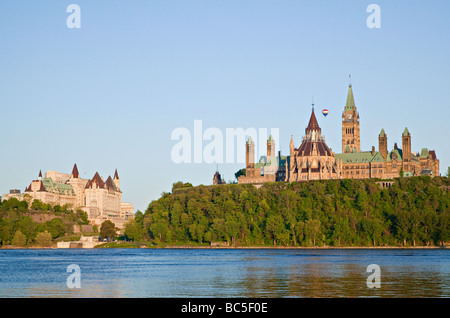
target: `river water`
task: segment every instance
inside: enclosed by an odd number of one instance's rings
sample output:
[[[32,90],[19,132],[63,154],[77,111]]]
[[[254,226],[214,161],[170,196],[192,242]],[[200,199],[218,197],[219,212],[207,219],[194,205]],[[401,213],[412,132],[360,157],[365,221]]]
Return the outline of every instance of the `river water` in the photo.
[[[139,297],[309,297],[450,297],[450,249],[236,249],[38,249],[8,250],[0,250],[0,297],[118,297],[122,298]],[[367,269],[370,264],[379,265],[379,280],[375,279]],[[368,288],[378,281],[380,288]],[[70,269],[74,263],[77,271]]]

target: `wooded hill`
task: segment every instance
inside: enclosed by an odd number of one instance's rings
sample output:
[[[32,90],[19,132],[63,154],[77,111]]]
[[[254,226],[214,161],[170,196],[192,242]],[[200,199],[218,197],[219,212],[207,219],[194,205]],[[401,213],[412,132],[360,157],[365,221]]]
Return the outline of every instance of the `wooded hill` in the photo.
[[[12,245],[16,247],[45,246],[51,246],[56,239],[73,234],[74,225],[81,225],[89,223],[86,212],[78,209],[74,210],[66,206],[46,204],[38,200],[34,200],[30,205],[28,200],[19,201],[16,197],[0,202],[0,245]]]
[[[375,179],[365,180],[329,180],[287,183],[281,182],[264,184],[259,190],[252,185],[230,184],[211,186],[193,186],[188,183],[177,182],[173,186],[172,193],[163,193],[161,198],[150,203],[145,213],[137,212],[134,221],[130,222],[126,228],[125,233],[128,238],[136,241],[153,240],[157,243],[176,244],[195,244],[215,242],[227,242],[236,246],[376,246],[404,246],[439,245],[450,241],[450,186],[448,177],[411,177],[407,178],[397,178],[391,188],[384,189],[377,184]]]

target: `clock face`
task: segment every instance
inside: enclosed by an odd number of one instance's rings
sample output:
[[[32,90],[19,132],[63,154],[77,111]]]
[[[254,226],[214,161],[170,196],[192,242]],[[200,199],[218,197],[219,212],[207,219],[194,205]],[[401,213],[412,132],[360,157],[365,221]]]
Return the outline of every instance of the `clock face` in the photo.
[[[352,114],[348,114],[347,117],[349,119],[353,118],[352,117]]]

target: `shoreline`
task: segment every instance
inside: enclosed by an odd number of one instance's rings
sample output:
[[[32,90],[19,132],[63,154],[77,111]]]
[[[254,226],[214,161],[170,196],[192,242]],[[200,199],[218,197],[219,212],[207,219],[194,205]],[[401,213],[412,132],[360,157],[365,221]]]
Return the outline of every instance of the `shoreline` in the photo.
[[[337,249],[449,249],[449,246],[411,246],[407,247],[397,246],[374,246],[370,247],[366,246],[347,246],[343,247],[323,246],[325,247],[315,246],[308,247],[302,246],[240,246],[195,246],[182,245],[178,246],[152,247],[150,248],[180,249],[294,249],[301,250],[314,249],[323,250],[330,249],[328,250]]]
[[[153,246],[149,247],[145,246],[137,247],[125,247],[121,246],[113,247],[114,246],[100,248],[103,249],[127,249],[131,248],[146,249],[245,249],[290,250],[336,250],[377,249],[403,249],[407,250],[428,249],[450,249],[450,246],[378,246],[344,246],[340,247],[328,246],[256,246],[201,246],[179,245],[175,245],[171,246]],[[71,249],[69,248],[47,247],[25,247],[5,246],[1,246],[0,250],[29,250],[33,249],[48,250],[53,250],[55,249],[60,250]],[[98,249],[101,247],[95,247],[93,248],[79,248],[82,249]]]

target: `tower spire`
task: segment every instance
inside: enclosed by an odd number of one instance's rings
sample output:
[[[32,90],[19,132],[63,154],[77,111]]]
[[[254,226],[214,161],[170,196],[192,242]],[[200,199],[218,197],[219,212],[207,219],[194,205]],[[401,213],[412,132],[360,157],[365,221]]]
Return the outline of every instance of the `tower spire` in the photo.
[[[349,86],[347,98],[345,109],[346,110],[354,110],[356,106],[355,103],[352,88],[352,86],[350,82]]]
[[[79,178],[79,174],[78,169],[76,163],[75,163],[73,168],[71,176],[73,177],[71,178]]]
[[[308,132],[315,131],[321,131],[321,129],[318,123],[314,112],[314,108],[313,107],[311,115],[307,128],[305,129],[305,133],[308,134]]]

